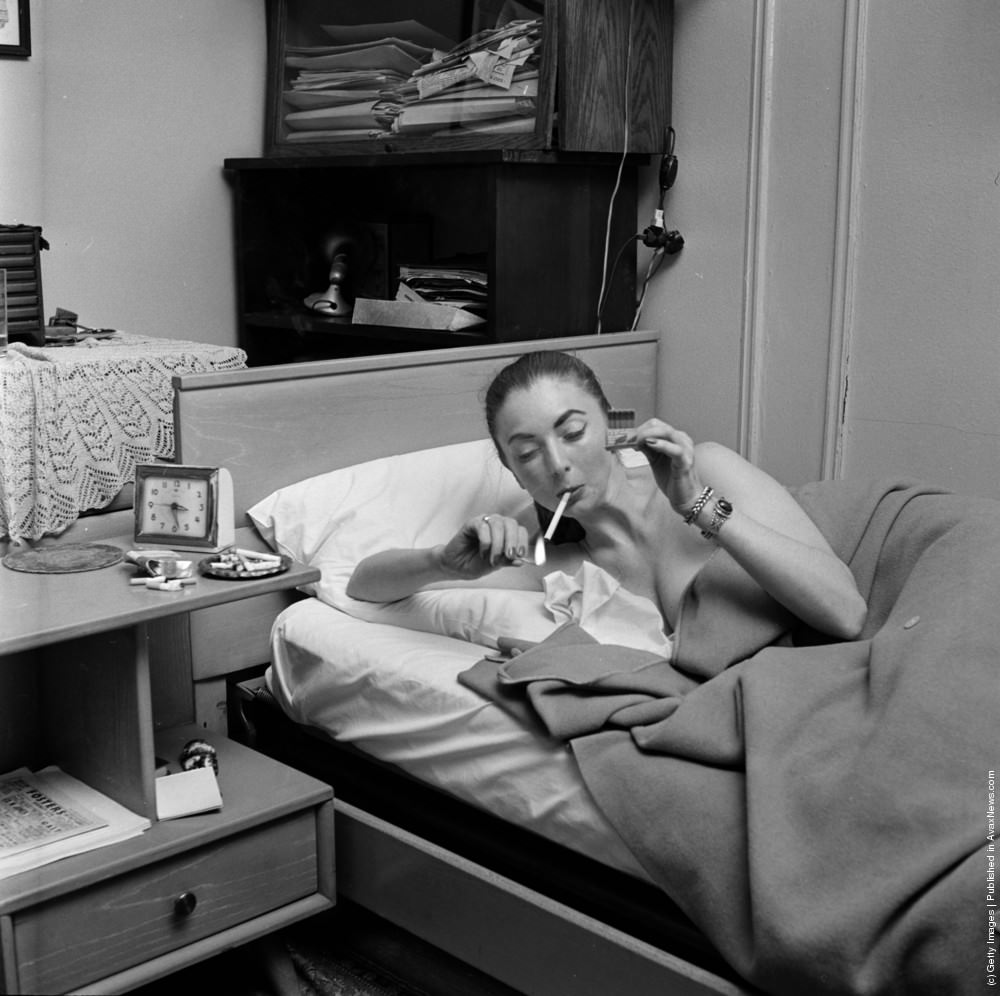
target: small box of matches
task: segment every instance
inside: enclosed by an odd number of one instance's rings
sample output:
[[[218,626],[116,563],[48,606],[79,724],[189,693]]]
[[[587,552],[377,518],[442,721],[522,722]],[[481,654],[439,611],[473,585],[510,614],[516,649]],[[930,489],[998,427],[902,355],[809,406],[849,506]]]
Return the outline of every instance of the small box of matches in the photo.
[[[613,450],[631,447],[636,444],[635,420],[636,416],[635,410],[629,409],[611,409],[608,413],[608,427],[606,435],[606,449]]]

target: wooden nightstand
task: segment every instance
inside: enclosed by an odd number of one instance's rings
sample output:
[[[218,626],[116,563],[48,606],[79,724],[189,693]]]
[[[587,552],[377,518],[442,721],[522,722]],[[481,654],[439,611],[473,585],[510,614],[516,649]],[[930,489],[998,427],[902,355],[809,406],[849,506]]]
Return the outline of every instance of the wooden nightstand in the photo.
[[[122,992],[331,906],[334,898],[333,811],[331,788],[214,733],[206,735],[218,752],[222,811],[160,822],[155,819],[155,757],[175,762],[185,742],[206,732],[198,725],[154,732],[149,660],[151,624],[167,617],[287,589],[316,580],[319,572],[296,564],[285,574],[257,580],[229,582],[204,578],[176,593],[129,587],[131,569],[118,565],[98,571],[58,575],[27,574],[0,568],[0,771],[54,764],[154,822],[141,836],[0,880],[0,979],[7,992]],[[127,550],[130,541],[124,537],[110,542]]]

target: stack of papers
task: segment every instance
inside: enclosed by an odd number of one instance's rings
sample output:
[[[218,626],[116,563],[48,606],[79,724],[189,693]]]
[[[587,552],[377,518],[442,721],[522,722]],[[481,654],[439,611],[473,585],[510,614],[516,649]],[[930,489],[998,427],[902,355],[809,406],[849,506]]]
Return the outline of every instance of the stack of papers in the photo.
[[[453,134],[457,131],[470,131],[478,133],[529,133],[534,130],[537,107],[539,53],[541,45],[542,19],[512,21],[500,27],[480,32],[450,51],[415,70],[408,84],[398,92],[405,102],[392,122],[396,134]]]
[[[421,65],[433,59],[437,51],[452,48],[452,42],[416,21],[411,20],[352,26],[324,25],[323,29],[330,36],[331,44],[322,46],[287,46],[285,64],[292,74],[283,98],[290,109],[283,119],[289,131],[286,140],[293,142],[347,140],[376,137],[389,133],[402,102],[398,91]]]
[[[399,282],[396,299],[443,304],[462,309],[485,318],[487,306],[487,276],[485,271],[442,264],[440,265],[429,264],[425,265],[400,265],[399,270]]]
[[[461,332],[482,324],[486,321],[487,305],[487,274],[482,270],[447,264],[400,265],[396,299],[392,301],[356,298],[352,321],[359,325],[393,326],[438,331]]]
[[[429,97],[405,104],[394,119],[393,128],[397,134],[410,134],[446,132],[459,128],[466,130],[514,133],[530,133],[534,128],[537,103],[538,83],[538,71],[529,71],[513,80],[508,88],[480,82],[465,82]]]
[[[121,841],[140,834],[151,827],[150,820],[136,814],[55,767],[49,767],[34,773],[24,767],[0,777],[0,880],[57,860]]]
[[[287,46],[285,60],[288,82],[284,95],[286,141],[293,143],[381,138],[393,135],[434,135],[470,131],[481,133],[530,133],[535,129],[542,23],[540,19],[511,21],[499,27],[482,31],[457,46],[415,20],[348,26],[322,25],[332,44],[321,46]]]

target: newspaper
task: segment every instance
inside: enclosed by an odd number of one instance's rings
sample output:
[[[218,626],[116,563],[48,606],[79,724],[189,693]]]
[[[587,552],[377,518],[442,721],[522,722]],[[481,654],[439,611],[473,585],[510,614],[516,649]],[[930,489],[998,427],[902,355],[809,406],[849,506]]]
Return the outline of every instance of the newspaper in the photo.
[[[136,836],[150,827],[150,820],[131,811],[54,766],[32,773],[28,768],[21,768],[0,776],[0,879],[67,857]]]
[[[72,801],[52,783],[52,779],[33,775],[27,768],[0,778],[0,857],[5,857],[107,825],[108,823]]]

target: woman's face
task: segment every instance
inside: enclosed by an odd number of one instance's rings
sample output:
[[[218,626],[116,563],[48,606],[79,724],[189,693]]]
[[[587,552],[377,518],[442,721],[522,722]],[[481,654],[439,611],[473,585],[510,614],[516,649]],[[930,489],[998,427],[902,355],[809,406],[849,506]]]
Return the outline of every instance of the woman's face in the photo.
[[[564,490],[571,493],[567,514],[576,515],[599,502],[605,495],[614,460],[605,448],[607,419],[599,402],[572,379],[545,378],[510,394],[499,410],[494,425],[497,442],[507,465],[535,501],[547,508],[554,510]]]

